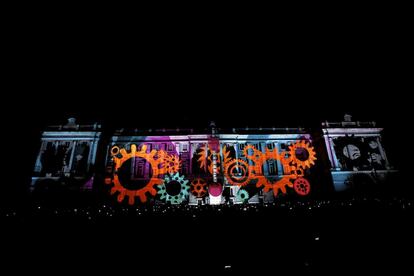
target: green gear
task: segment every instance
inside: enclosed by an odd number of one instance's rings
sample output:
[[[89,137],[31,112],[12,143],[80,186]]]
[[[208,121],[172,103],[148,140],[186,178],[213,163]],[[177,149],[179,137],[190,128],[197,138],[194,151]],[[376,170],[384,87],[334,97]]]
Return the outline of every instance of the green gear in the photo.
[[[157,194],[159,194],[161,200],[165,199],[165,202],[171,202],[171,204],[180,204],[189,194],[190,185],[187,185],[189,181],[184,179],[184,176],[180,176],[178,172],[174,174],[173,173],[167,174],[164,179],[162,184],[158,186],[159,190],[158,190]],[[176,181],[180,183],[181,187],[180,193],[176,195],[173,196],[168,194],[166,188],[166,184],[170,183],[172,181]]]
[[[243,203],[247,202],[247,201],[249,198],[249,193],[245,190],[240,189],[237,193],[237,196],[236,197],[238,202],[242,202]]]

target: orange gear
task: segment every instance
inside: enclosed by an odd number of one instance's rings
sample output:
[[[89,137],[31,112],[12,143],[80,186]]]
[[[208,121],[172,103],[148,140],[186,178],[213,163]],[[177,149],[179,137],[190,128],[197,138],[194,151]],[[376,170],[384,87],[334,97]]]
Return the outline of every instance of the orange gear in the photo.
[[[191,193],[195,196],[199,198],[200,198],[204,197],[207,193],[206,186],[207,188],[207,184],[205,180],[201,178],[195,178],[192,182],[190,188]]]
[[[181,161],[178,156],[173,154],[174,155],[169,154],[163,150],[160,150],[158,153],[159,158],[161,158],[162,162],[165,172],[170,174],[174,174],[178,172],[181,166]]]
[[[243,160],[239,159],[235,159],[228,162],[226,163],[224,167],[225,176],[229,184],[234,185],[240,186],[244,186],[248,184],[249,183],[251,179],[250,174],[250,168],[248,164],[248,163]],[[241,171],[241,176],[236,175],[233,171],[235,168],[239,168]]]
[[[246,158],[255,162],[259,162],[263,161],[266,157],[262,152],[258,150],[252,145],[246,145],[244,149],[243,148],[243,152]],[[253,154],[249,154],[249,149],[253,151]]]
[[[290,187],[291,188],[293,187],[293,183],[290,181],[293,177],[294,178],[291,174],[290,176],[284,176],[278,181],[273,185],[273,192],[276,197],[278,194],[278,190],[279,190],[284,194],[286,194],[286,186]]]
[[[254,175],[262,175],[262,170],[264,162],[266,159],[266,155],[262,153],[262,152],[258,150],[252,145],[246,145],[244,149],[243,148],[243,152],[246,158],[252,161],[253,161],[254,165],[249,166],[249,171]],[[253,154],[249,154],[249,150],[253,150]]]
[[[289,153],[293,163],[297,165],[297,167],[301,167],[304,169],[309,168],[316,163],[313,162],[317,159],[315,156],[316,154],[313,147],[309,145],[306,141],[302,140],[297,142],[289,147]],[[296,152],[299,149],[303,149],[307,151],[308,152],[308,156],[306,160],[301,160],[297,157]]]
[[[277,197],[279,190],[285,194],[286,192],[286,186],[293,188],[291,180],[303,176],[303,170],[294,166],[290,166],[289,164],[292,160],[292,155],[286,158],[286,153],[284,150],[280,155],[276,148],[272,150],[266,149],[265,154],[258,150],[252,145],[247,145],[244,149],[244,153],[246,157],[254,162],[254,166],[249,166],[249,171],[253,177],[250,178],[257,180],[256,187],[263,187],[264,191],[267,192],[273,190],[274,195]],[[262,174],[262,167],[266,161],[270,159],[280,160],[284,168],[285,173],[288,173],[274,183],[263,175]],[[250,149],[253,151],[253,154],[248,154]]]
[[[291,183],[291,179],[295,178],[295,176],[293,175],[284,175],[283,177],[274,183],[273,183],[268,179],[264,176],[258,176],[257,178],[258,182],[256,183],[256,187],[260,188],[260,187],[264,186],[264,192],[268,192],[272,189],[275,196],[279,195],[277,194],[280,189],[282,193],[286,194],[286,186],[291,187],[293,187],[293,183]]]
[[[120,158],[113,156],[114,161],[115,165],[115,172],[114,177],[112,182],[114,185],[111,189],[111,194],[114,194],[115,192],[119,192],[118,196],[117,201],[122,202],[126,195],[129,199],[128,204],[133,205],[135,201],[135,197],[139,197],[142,202],[146,202],[147,198],[146,193],[149,192],[153,196],[155,196],[157,192],[154,186],[162,183],[162,179],[157,177],[165,173],[165,169],[159,167],[162,162],[161,157],[155,160],[154,157],[157,153],[157,151],[153,149],[150,153],[146,153],[147,147],[146,145],[142,145],[141,150],[137,152],[137,148],[135,144],[132,144],[130,153],[127,153],[124,148],[118,151],[122,157]],[[137,190],[132,190],[125,188],[119,180],[118,171],[124,162],[134,157],[139,157],[145,159],[151,165],[152,171],[152,177],[149,181],[144,187]],[[114,152],[113,148],[110,152]]]

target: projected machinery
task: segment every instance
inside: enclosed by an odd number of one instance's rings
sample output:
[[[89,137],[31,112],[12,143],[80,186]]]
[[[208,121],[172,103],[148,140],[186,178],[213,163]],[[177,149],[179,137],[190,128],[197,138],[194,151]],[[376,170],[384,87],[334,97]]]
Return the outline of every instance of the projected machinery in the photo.
[[[163,143],[149,141],[139,144],[115,145],[111,147],[109,160],[111,175],[106,179],[105,183],[112,186],[110,194],[117,194],[118,201],[122,202],[126,196],[130,204],[134,204],[135,198],[139,198],[141,202],[146,202],[149,197],[157,199],[156,194],[160,195],[159,200],[176,204],[186,201],[194,203],[195,199],[202,201],[209,194],[213,197],[221,196],[223,187],[229,187],[233,192],[235,202],[244,202],[252,195],[245,190],[251,187],[255,189],[255,194],[273,192],[274,197],[281,193],[286,194],[288,189],[292,189],[302,196],[309,194],[310,186],[305,177],[305,172],[315,164],[316,154],[309,141],[302,140],[286,142],[286,150],[279,151],[277,141],[268,141],[250,144],[246,141],[222,144],[217,153],[213,153],[208,146],[208,137],[199,137],[207,140],[205,143],[189,144],[181,143],[179,151],[174,153],[165,151]],[[187,148],[191,150],[193,158],[197,160],[194,170],[185,167],[187,163],[181,168],[180,156],[185,155]],[[130,183],[141,181],[141,186],[132,188]],[[167,187],[177,185],[181,186],[177,189]],[[209,188],[217,191],[208,193]],[[169,141],[174,140],[170,135]],[[129,173],[129,178],[124,176]],[[278,173],[278,165],[281,169]],[[264,151],[260,150],[263,145]]]
[[[300,128],[218,129],[212,123],[209,129],[198,130],[188,129],[135,130],[117,130],[106,133],[106,139],[100,139],[104,135],[97,124],[89,126],[76,125],[73,118],[65,125],[43,132],[41,148],[37,160],[31,187],[35,191],[41,182],[45,182],[49,185],[58,185],[61,181],[70,179],[78,181],[79,190],[102,190],[117,202],[124,204],[226,204],[271,203],[281,197],[308,197],[326,188],[329,178],[334,191],[343,191],[359,185],[356,177],[367,174],[374,183],[384,180],[387,174],[393,173],[386,157],[380,138],[380,129],[353,122],[349,118],[342,123],[324,123],[322,130],[324,135],[316,144],[312,136],[306,131]],[[376,178],[372,178],[372,171],[376,172]],[[97,174],[102,177],[94,178]]]

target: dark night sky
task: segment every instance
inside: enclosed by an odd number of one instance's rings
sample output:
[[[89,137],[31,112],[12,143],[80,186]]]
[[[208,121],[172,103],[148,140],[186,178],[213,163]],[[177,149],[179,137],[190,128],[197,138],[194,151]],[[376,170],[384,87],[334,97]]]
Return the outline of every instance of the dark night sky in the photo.
[[[79,123],[99,122],[118,127],[206,127],[209,120],[215,120],[219,127],[248,126],[316,126],[325,119],[334,121],[343,119],[344,112],[352,114],[357,121],[375,120],[388,129],[389,140],[396,141],[401,138],[394,135],[409,117],[410,103],[404,95],[409,90],[407,86],[410,42],[407,36],[404,17],[395,16],[379,20],[359,14],[351,18],[330,16],[327,21],[319,20],[313,24],[269,26],[266,22],[236,26],[227,22],[197,26],[189,22],[181,22],[178,27],[173,24],[157,25],[142,25],[136,30],[126,29],[119,21],[117,25],[101,25],[84,15],[75,19],[69,16],[36,17],[31,20],[15,20],[11,25],[7,47],[7,72],[5,76],[9,83],[3,92],[9,96],[3,103],[12,109],[4,112],[3,119],[8,129],[15,133],[18,142],[26,145],[26,149],[9,148],[11,156],[20,159],[22,155],[26,161],[23,176],[27,177],[33,165],[33,155],[37,150],[38,132],[47,125],[64,123],[69,116],[77,117]],[[15,173],[19,174],[20,168],[14,167]]]
[[[158,27],[140,29],[138,35],[134,37],[123,28],[117,29],[104,27],[98,28],[91,22],[68,22],[28,24],[12,34],[9,73],[11,82],[8,91],[12,96],[17,115],[28,110],[34,125],[39,125],[62,122],[68,116],[78,117],[80,121],[103,121],[120,125],[147,126],[206,125],[208,120],[215,119],[219,125],[291,125],[315,123],[325,119],[340,120],[345,112],[352,113],[357,120],[376,120],[384,124],[405,114],[401,104],[408,103],[401,97],[408,90],[407,84],[410,45],[402,22],[395,22],[396,18],[377,22],[362,17],[347,21],[340,20],[306,26],[291,26],[283,30],[269,28],[228,29],[216,25],[195,29],[188,24],[186,28]]]

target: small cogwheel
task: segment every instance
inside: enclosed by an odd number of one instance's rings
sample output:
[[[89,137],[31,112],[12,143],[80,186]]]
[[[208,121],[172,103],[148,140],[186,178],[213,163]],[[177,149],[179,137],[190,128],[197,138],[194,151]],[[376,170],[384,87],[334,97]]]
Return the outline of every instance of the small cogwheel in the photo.
[[[299,178],[295,180],[293,186],[294,184],[294,190],[295,190],[297,194],[304,196],[310,193],[311,187],[309,181],[304,178]]]
[[[249,197],[249,193],[245,190],[240,189],[237,193],[237,196],[236,197],[238,202],[246,203],[248,201]]]
[[[158,154],[159,157],[162,161],[163,167],[166,173],[173,174],[178,172],[181,166],[181,161],[178,156],[173,154],[169,154],[166,152],[162,150],[160,150]]]
[[[201,178],[195,178],[192,182],[190,188],[190,192],[195,196],[199,198],[200,198],[204,197],[207,193],[207,184],[205,180]]]
[[[180,176],[178,172],[174,174],[170,174],[166,175],[163,182],[158,188],[159,189],[157,193],[160,195],[160,199],[166,201],[164,202],[169,202],[172,204],[179,204],[189,195],[189,191],[190,187],[188,184],[189,181],[184,179],[184,176]],[[168,193],[167,188],[168,185],[173,185],[176,184],[180,185],[180,191],[176,194],[172,195]]]

